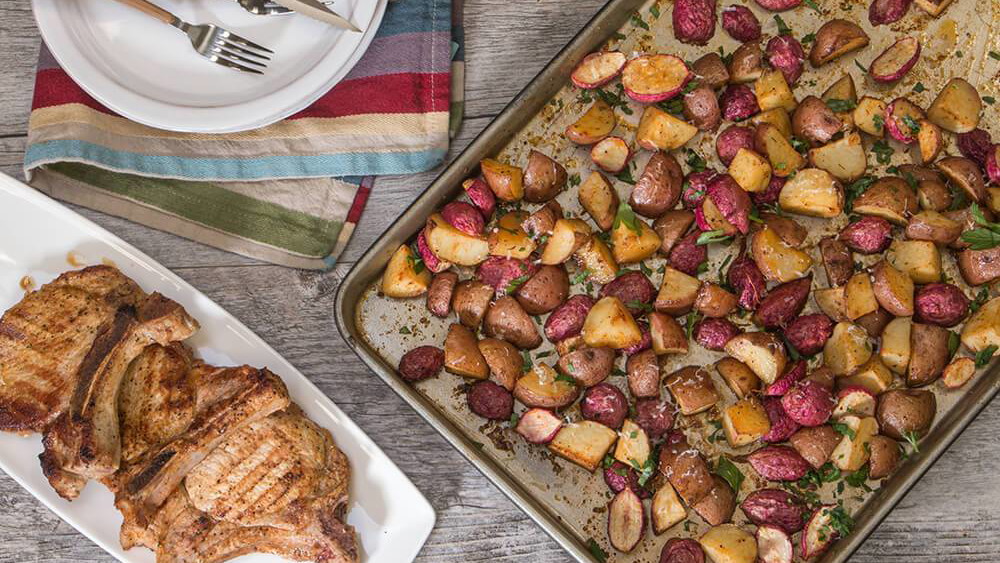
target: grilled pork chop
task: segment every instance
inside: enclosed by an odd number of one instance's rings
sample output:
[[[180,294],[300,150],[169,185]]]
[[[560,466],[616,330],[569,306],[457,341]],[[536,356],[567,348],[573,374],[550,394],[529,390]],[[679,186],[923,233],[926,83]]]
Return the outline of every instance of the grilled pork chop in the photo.
[[[165,345],[188,338],[197,330],[198,324],[178,303],[154,293],[145,300],[137,311],[130,307],[123,307],[118,310],[111,326],[98,335],[78,371],[76,385],[67,410],[47,429],[43,440],[44,450],[40,457],[43,470],[50,483],[61,496],[69,500],[76,498],[88,478],[98,479],[111,475],[119,468],[121,457],[120,426],[118,408],[121,383],[133,360],[152,344]]]
[[[95,266],[65,273],[52,282],[29,294],[0,318],[0,430],[20,433],[41,432],[66,409],[75,388],[77,374],[97,338],[112,326],[121,307],[138,307],[146,296],[135,283],[115,268],[108,266]]]

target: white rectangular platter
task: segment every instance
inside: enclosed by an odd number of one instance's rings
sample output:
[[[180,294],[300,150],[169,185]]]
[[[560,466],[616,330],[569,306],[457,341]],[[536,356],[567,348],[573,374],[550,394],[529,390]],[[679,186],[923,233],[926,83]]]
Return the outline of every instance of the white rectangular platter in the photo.
[[[183,305],[201,324],[201,329],[189,342],[198,356],[215,365],[249,365],[268,368],[284,380],[291,396],[311,419],[330,431],[338,445],[350,459],[352,473],[348,522],[356,528],[361,546],[361,559],[366,563],[406,563],[412,561],[428,537],[435,522],[435,513],[426,499],[371,439],[310,381],[244,325],[189,284],[125,242],[72,211],[10,177],[0,174],[0,312],[22,299],[21,280],[27,275],[37,287],[72,267],[67,258],[71,256],[85,266],[111,261],[148,292],[157,291]],[[42,473],[37,456],[42,451],[40,435],[25,437],[0,433],[0,467],[50,509],[120,561],[131,563],[153,563],[153,552],[139,547],[125,552],[117,541],[122,518],[114,507],[112,494],[98,483],[89,483],[80,497],[71,503],[62,499],[51,489]],[[240,557],[237,561],[248,563],[283,561],[275,556],[257,554]],[[32,534],[31,522],[25,522],[24,534]]]

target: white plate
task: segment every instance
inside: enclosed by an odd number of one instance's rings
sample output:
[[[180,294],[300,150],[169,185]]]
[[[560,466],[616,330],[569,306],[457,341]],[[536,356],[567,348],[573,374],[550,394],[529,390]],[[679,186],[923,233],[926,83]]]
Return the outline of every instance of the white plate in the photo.
[[[189,342],[201,358],[218,365],[248,364],[268,368],[282,377],[292,397],[313,420],[330,431],[351,462],[352,476],[348,522],[357,528],[364,563],[407,563],[415,557],[435,524],[435,514],[430,504],[388,457],[351,420],[311,382],[245,326],[190,285],[130,245],[40,193],[0,173],[0,310],[5,310],[24,297],[19,285],[23,276],[30,276],[39,286],[72,267],[66,260],[70,252],[88,265],[110,260],[148,292],[158,291],[182,304],[200,323],[202,328]],[[47,483],[36,456],[41,452],[40,436],[21,437],[0,432],[0,467],[54,512],[122,562],[151,563],[155,559],[151,551],[141,548],[123,551],[118,540],[122,518],[113,505],[113,494],[97,483],[88,484],[80,498],[70,503],[60,498]],[[282,561],[277,557],[257,554],[241,557],[239,561],[253,562]],[[26,522],[22,534],[34,533]]]
[[[42,37],[61,66],[89,94],[114,111],[137,122],[172,131],[212,133],[243,131],[271,124],[307,107],[342,80],[363,54],[374,37],[384,14],[387,0],[338,0],[330,7],[362,29],[364,33],[348,32],[300,15],[256,16],[246,12],[233,0],[153,0],[190,23],[217,23],[276,52],[264,76],[243,73],[209,62],[195,52],[185,34],[138,11],[111,0],[31,0]]]

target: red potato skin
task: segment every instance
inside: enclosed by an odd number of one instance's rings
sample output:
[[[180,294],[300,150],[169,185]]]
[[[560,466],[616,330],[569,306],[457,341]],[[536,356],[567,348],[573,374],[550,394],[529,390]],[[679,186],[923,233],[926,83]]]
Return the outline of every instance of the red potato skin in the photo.
[[[824,266],[830,286],[841,286],[847,283],[847,282],[854,273],[854,261],[853,256],[849,248],[842,242],[831,237],[826,237],[819,242],[819,247],[823,261]]]
[[[435,273],[443,272],[450,265],[442,261],[436,256],[430,248],[426,240],[425,232],[422,229],[416,240],[417,251],[428,270]]]
[[[513,280],[526,276],[531,277],[538,271],[538,265],[526,260],[497,256],[490,256],[476,268],[476,277],[482,282],[494,288],[497,296],[506,295],[510,289],[510,285]]]
[[[958,265],[963,279],[971,286],[976,286],[991,282],[996,279],[1000,278],[1000,246],[992,249],[980,251],[965,249],[958,254]]]
[[[987,153],[985,167],[989,182],[994,185],[1000,186],[1000,144],[993,146]]]
[[[680,271],[692,276],[697,276],[700,265],[707,260],[707,250],[706,246],[696,244],[699,233],[691,233],[680,240],[671,251],[669,257],[669,262],[671,266]]]
[[[886,25],[897,22],[904,17],[910,6],[913,0],[873,0],[869,8],[869,21],[873,26]]]
[[[835,406],[836,401],[832,394],[831,390],[813,380],[803,380],[782,397],[782,404],[791,419],[803,426],[818,426],[824,424],[830,417]]]
[[[717,52],[710,52],[691,63],[691,71],[700,83],[708,86],[714,89],[718,89],[728,83],[730,77],[727,66]]]
[[[784,327],[801,313],[809,297],[813,276],[809,276],[781,284],[770,291],[760,303],[756,312],[756,319],[764,328],[773,329]]]
[[[781,191],[787,181],[787,178],[772,175],[771,179],[765,191],[751,193],[750,196],[753,203],[758,206],[773,204],[778,201]]]
[[[900,67],[893,69],[891,73],[887,74],[879,74],[875,71],[881,60],[895,45],[889,47],[873,61],[869,68],[869,76],[877,82],[884,83],[893,83],[903,78],[916,64],[919,60],[922,48],[918,38],[915,43],[916,46],[915,53],[911,59]],[[911,38],[904,37],[895,43],[898,44]]]
[[[658,151],[651,156],[630,195],[629,202],[634,211],[646,217],[653,218],[658,217],[675,206],[680,196],[683,179],[683,171],[673,155],[664,151]]]
[[[727,319],[723,318],[706,318],[701,321],[695,326],[694,333],[695,341],[700,345],[708,350],[719,351],[723,351],[727,342],[742,332],[737,326]]]
[[[629,357],[626,363],[627,381],[630,394],[634,397],[640,398],[645,397],[659,397],[660,374],[658,361],[656,355],[650,350],[645,350]]]
[[[470,199],[473,205],[478,209],[485,219],[489,220],[493,215],[496,208],[496,196],[482,178],[477,177],[464,182],[463,186],[467,195]]]
[[[993,145],[992,139],[990,133],[982,129],[975,129],[975,130],[957,135],[957,146],[962,156],[974,161],[982,168],[986,167],[987,156]]]
[[[739,304],[742,308],[755,311],[766,294],[766,280],[756,264],[747,253],[732,262],[727,275],[728,284],[738,292]]]
[[[798,361],[787,368],[785,372],[776,380],[765,388],[763,394],[766,396],[781,397],[788,393],[797,383],[805,378],[807,373],[805,361]]]
[[[620,428],[628,414],[628,401],[623,392],[613,385],[606,383],[601,383],[586,389],[580,404],[581,416],[585,419],[597,422],[614,429]]]
[[[728,167],[740,149],[745,148],[749,150],[754,150],[754,128],[733,125],[722,131],[716,138],[716,151],[720,160]]]
[[[640,342],[629,347],[622,349],[622,353],[628,356],[634,355],[649,349],[652,347],[652,339],[648,324],[644,321],[638,323],[641,332],[642,338]]]
[[[758,5],[767,10],[777,12],[786,11],[792,9],[801,5],[802,0],[754,0]]]
[[[619,461],[615,461],[608,467],[604,469],[603,476],[606,484],[613,493],[616,494],[627,488],[631,490],[640,498],[647,498],[652,495],[648,490],[638,484],[638,474],[629,466]]]
[[[619,276],[602,288],[599,294],[601,298],[612,296],[616,297],[624,303],[634,317],[638,317],[646,313],[649,308],[640,306],[643,304],[652,306],[656,296],[657,290],[645,275],[639,271],[631,271]]]
[[[687,187],[683,192],[681,197],[683,205],[689,209],[699,209],[707,193],[707,187],[712,180],[718,175],[714,170],[703,170],[705,171],[691,173],[685,179]]]
[[[756,97],[752,89],[747,84],[730,84],[720,97],[719,102],[722,112],[723,118],[729,121],[742,121],[751,117],[761,111]]]
[[[444,364],[444,350],[433,346],[420,346],[409,351],[401,358],[398,369],[400,375],[409,382],[415,382],[424,380],[434,376],[439,373]]]
[[[451,302],[454,291],[458,281],[458,274],[446,271],[435,275],[433,278],[427,293],[426,305],[429,311],[434,315],[440,318],[445,318],[451,313]]]
[[[758,41],[761,37],[761,25],[758,19],[749,8],[741,5],[731,5],[723,9],[722,14],[722,27],[731,37],[741,42]]]
[[[441,214],[445,221],[458,230],[466,234],[473,236],[478,236],[482,235],[485,228],[485,222],[482,215],[477,208],[471,204],[460,201],[455,201],[449,203],[442,208]]]
[[[586,295],[574,295],[552,312],[547,319],[544,326],[545,337],[552,342],[557,342],[580,334],[586,317],[590,309],[595,303],[594,299]]]
[[[679,239],[687,233],[694,221],[694,214],[690,211],[683,209],[677,209],[668,211],[654,221],[652,227],[661,240],[661,245],[659,249],[660,254],[667,255]]]
[[[763,400],[763,406],[768,416],[771,425],[770,429],[760,440],[766,443],[775,443],[784,442],[794,434],[801,426],[790,418],[784,410],[779,397],[765,397]]]
[[[803,73],[806,55],[800,42],[789,35],[779,35],[769,40],[765,48],[765,53],[771,67],[781,71],[788,85],[794,86]]]
[[[805,526],[808,514],[808,510],[799,498],[786,491],[779,489],[760,489],[749,493],[740,506],[750,521],[757,525],[771,525],[780,528],[789,534],[793,534],[802,530]]]
[[[513,411],[514,401],[511,392],[499,385],[491,381],[479,381],[472,385],[467,394],[467,400],[471,411],[481,417],[492,420],[509,420]]]
[[[705,558],[704,552],[701,546],[696,540],[689,538],[672,538],[663,545],[658,563],[705,563]]]
[[[714,485],[714,480],[706,462],[697,448],[691,446],[683,432],[675,431],[668,435],[660,450],[658,467],[660,472],[668,479],[688,506],[692,506],[705,497]]]
[[[641,398],[636,401],[636,424],[645,431],[650,440],[658,440],[673,428],[675,417],[674,413],[676,409],[668,400],[657,398]]]
[[[788,446],[770,445],[757,450],[750,454],[747,459],[750,464],[763,478],[773,481],[791,481],[798,480],[812,469],[811,465],[794,449]]]
[[[711,181],[706,189],[707,197],[711,199],[722,214],[741,234],[746,234],[749,230],[750,221],[749,212],[751,205],[750,199],[746,191],[741,188],[732,177],[727,174],[721,174]]]
[[[952,327],[962,322],[968,314],[969,308],[969,300],[962,290],[954,285],[946,283],[932,283],[921,287],[915,295],[914,302],[917,321],[944,327]]]
[[[673,7],[672,20],[675,38],[683,43],[702,45],[706,44],[714,35],[716,24],[716,0],[676,0]]]
[[[832,320],[824,314],[818,313],[807,315],[799,316],[786,326],[784,334],[796,351],[805,356],[810,356],[818,353],[823,350],[826,342],[832,335],[834,324]]]
[[[881,253],[888,247],[892,240],[892,226],[885,218],[873,216],[864,216],[859,220],[846,226],[840,233],[839,238],[850,250],[867,255]]]
[[[702,131],[713,131],[718,127],[721,121],[721,111],[713,89],[707,86],[700,86],[683,96],[683,114],[690,123]]]

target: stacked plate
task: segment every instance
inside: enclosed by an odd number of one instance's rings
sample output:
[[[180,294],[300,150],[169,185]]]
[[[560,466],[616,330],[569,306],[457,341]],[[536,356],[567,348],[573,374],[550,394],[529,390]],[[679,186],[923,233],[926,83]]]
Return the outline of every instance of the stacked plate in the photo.
[[[159,5],[192,23],[217,23],[276,52],[266,72],[261,76],[241,73],[207,62],[193,51],[186,35],[114,0],[33,0],[34,11],[41,35],[59,63],[82,88],[107,107],[131,120],[161,129],[184,132],[221,133],[255,129],[278,121],[312,104],[345,77],[365,52],[375,35],[384,14],[387,0],[338,0],[329,7],[365,31],[359,33],[342,30],[300,15],[256,16],[245,11],[233,0],[158,0]]]

